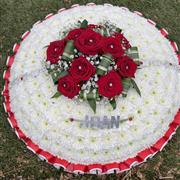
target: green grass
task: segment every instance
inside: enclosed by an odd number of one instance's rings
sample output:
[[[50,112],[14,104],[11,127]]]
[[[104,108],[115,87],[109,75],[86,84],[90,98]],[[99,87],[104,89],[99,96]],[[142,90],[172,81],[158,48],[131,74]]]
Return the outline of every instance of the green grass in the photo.
[[[93,175],[77,176],[58,170],[44,162],[40,161],[33,153],[26,149],[24,143],[17,139],[15,134],[6,120],[7,116],[2,108],[3,97],[1,97],[0,112],[0,179],[43,179],[62,179],[60,180],[69,179],[122,179],[148,179],[146,180],[160,179],[160,177],[169,177],[169,179],[180,179],[180,170],[178,167],[180,164],[180,145],[179,139],[180,135],[180,130],[178,130],[176,135],[175,135],[170,143],[166,146],[164,150],[146,163],[127,172],[118,175],[94,176]],[[49,13],[54,12],[63,7],[71,7],[69,6],[76,3],[83,4],[90,2],[96,2],[98,5],[106,2],[127,7],[131,10],[136,10],[142,12],[145,16],[150,18],[162,26],[166,28],[180,47],[180,0],[112,0],[106,1],[98,0],[94,1],[78,0],[22,0],[0,0],[0,76],[0,91],[2,91],[4,82],[2,78],[2,74],[5,68],[5,62],[8,55],[12,54],[12,47],[14,43],[18,41],[22,34],[32,26],[37,20],[42,19]]]

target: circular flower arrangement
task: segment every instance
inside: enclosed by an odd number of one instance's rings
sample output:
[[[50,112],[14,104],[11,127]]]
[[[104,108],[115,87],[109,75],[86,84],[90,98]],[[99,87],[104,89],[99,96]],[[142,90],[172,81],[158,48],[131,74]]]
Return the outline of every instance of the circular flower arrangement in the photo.
[[[175,132],[180,123],[180,96],[179,92],[180,86],[179,64],[180,58],[177,46],[170,38],[166,30],[157,26],[151,19],[146,19],[138,12],[131,13],[127,8],[113,6],[108,4],[95,6],[94,2],[84,6],[73,5],[70,10],[60,9],[56,15],[49,14],[44,21],[36,23],[31,30],[23,34],[21,44],[15,44],[13,49],[14,55],[9,57],[7,61],[7,69],[4,74],[5,84],[3,94],[5,101],[4,106],[8,116],[8,120],[19,138],[25,142],[28,148],[51,164],[58,168],[62,167],[67,171],[75,173],[111,173],[124,171],[145,161],[163,148]]]
[[[52,77],[55,84],[58,84],[57,88],[58,92],[52,97],[59,97],[61,94],[71,99],[77,97],[88,101],[94,112],[96,112],[96,102],[100,101],[103,97],[107,97],[114,110],[116,107],[116,103],[115,98],[121,94],[125,97],[129,88],[133,86],[140,95],[140,91],[133,79],[138,66],[142,62],[133,60],[133,57],[137,59],[138,57],[137,47],[132,47],[128,41],[121,32],[122,30],[110,24],[106,23],[103,25],[88,24],[88,20],[79,21],[79,27],[69,31],[70,32],[65,32],[66,36],[62,39],[57,41],[51,42],[47,49],[47,68],[49,73]]]

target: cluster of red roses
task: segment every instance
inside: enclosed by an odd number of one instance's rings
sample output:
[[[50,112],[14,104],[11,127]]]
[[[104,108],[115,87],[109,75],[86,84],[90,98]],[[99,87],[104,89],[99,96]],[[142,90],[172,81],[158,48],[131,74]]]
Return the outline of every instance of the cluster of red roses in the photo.
[[[68,74],[58,79],[58,91],[67,97],[72,98],[80,93],[82,84],[87,81],[96,74],[96,66],[91,64],[89,60],[88,61],[86,57],[90,56],[107,54],[111,55],[115,65],[113,69],[104,75],[100,76],[97,82],[98,88],[98,93],[102,96],[109,98],[111,98],[122,93],[123,89],[121,78],[125,78],[134,77],[137,68],[137,64],[129,57],[125,55],[125,51],[131,47],[129,43],[125,37],[120,33],[116,32],[111,36],[104,36],[97,32],[92,30],[98,26],[94,25],[88,25],[87,28],[78,28],[71,31],[68,34],[64,39],[57,41],[51,42],[47,50],[47,60],[51,62],[51,64],[56,64],[59,60],[64,51],[67,41],[72,40],[76,49],[84,55],[82,55],[73,59],[71,64],[68,70]]]

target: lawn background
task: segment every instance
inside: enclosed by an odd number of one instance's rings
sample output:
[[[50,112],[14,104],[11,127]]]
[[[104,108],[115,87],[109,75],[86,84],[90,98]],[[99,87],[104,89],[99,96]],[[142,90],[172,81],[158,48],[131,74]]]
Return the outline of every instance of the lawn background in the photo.
[[[156,179],[162,179],[166,178],[171,179],[180,179],[180,143],[179,139],[180,135],[180,128],[169,144],[165,147],[163,151],[157,155],[147,162],[127,172],[121,174],[115,175],[114,174],[110,175],[97,176],[91,175],[78,175],[78,176],[66,173],[61,170],[57,170],[53,167],[44,162],[40,161],[38,157],[31,152],[26,148],[24,143],[17,139],[15,134],[6,120],[7,116],[5,113],[2,105],[3,97],[1,97],[0,110],[0,179],[57,179],[103,179],[147,179],[151,180]],[[4,90],[3,89],[4,82],[2,78],[3,71],[6,69],[5,64],[8,55],[12,55],[12,48],[14,43],[19,41],[22,34],[27,30],[31,28],[34,23],[40,19],[43,19],[47,14],[57,12],[57,10],[63,7],[67,8],[76,3],[83,4],[90,2],[95,2],[96,4],[109,3],[116,5],[128,7],[132,11],[136,10],[142,12],[147,17],[158,23],[158,24],[167,29],[179,46],[180,48],[180,0],[112,0],[106,1],[98,0],[94,1],[80,0],[0,0],[0,91]]]

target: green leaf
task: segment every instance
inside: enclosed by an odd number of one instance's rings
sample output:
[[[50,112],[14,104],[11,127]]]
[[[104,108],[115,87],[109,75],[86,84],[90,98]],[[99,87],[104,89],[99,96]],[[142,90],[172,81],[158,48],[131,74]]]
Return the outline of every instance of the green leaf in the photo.
[[[118,28],[116,28],[116,32],[121,33],[122,31],[122,29]]]
[[[102,28],[102,35],[104,36],[108,36],[109,34],[109,32],[107,28]]]
[[[88,21],[86,19],[81,22],[81,26],[79,27],[83,28],[87,28],[88,24]]]
[[[122,96],[123,97],[125,97],[123,98],[127,97],[127,92],[126,95],[123,91]]]
[[[94,112],[95,114],[96,112],[96,100],[94,99],[87,99],[88,102],[90,106]]]
[[[167,38],[170,40],[175,41],[176,39],[171,35],[167,35]]]
[[[110,54],[104,54],[100,57],[102,58],[96,70],[96,73],[99,75],[103,75],[107,72],[108,68],[112,62],[112,55]]]
[[[138,66],[144,63],[141,61],[137,61],[139,60],[135,61],[134,61]]]
[[[52,72],[51,75],[54,83],[57,84],[59,78],[64,76],[68,74],[68,72],[66,71],[60,71],[56,72]]]
[[[156,24],[156,28],[161,29],[163,28],[158,24]]]
[[[57,98],[61,96],[62,94],[58,91],[50,98]]]
[[[131,79],[131,82],[133,86],[139,95],[141,96],[141,94],[140,90],[137,85],[135,81],[133,80],[135,79]]]
[[[47,45],[42,48],[46,48],[50,45]]]
[[[64,49],[64,51],[61,58],[62,58],[62,60],[68,61],[72,61],[72,60],[74,57],[74,49],[75,49],[74,45],[74,41],[72,40],[68,40]]]
[[[130,78],[123,78],[122,81],[123,87],[123,91],[122,96],[125,97],[127,96],[127,93],[131,86],[131,82]]]
[[[83,99],[84,99],[84,90],[81,90],[78,96],[78,98]]]
[[[134,46],[134,47],[129,48],[126,52],[127,55],[133,59],[139,59],[138,48]]]
[[[67,75],[69,73],[66,71],[61,71],[59,75],[59,78]]]
[[[111,105],[114,111],[115,108],[116,110],[116,101],[114,97],[111,101],[110,99],[109,102]]]

